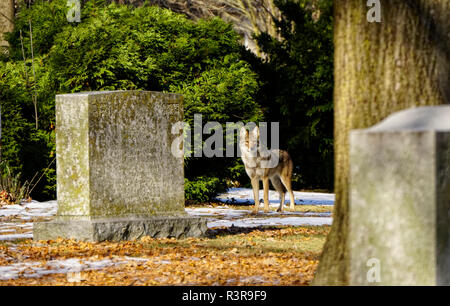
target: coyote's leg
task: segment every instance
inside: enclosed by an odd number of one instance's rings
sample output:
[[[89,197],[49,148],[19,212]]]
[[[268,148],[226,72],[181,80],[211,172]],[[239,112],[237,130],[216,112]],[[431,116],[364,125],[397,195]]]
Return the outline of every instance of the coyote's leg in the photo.
[[[277,211],[282,213],[285,200],[285,189],[279,177],[277,176],[275,176],[271,178],[271,180],[272,184],[277,192],[279,193],[280,201],[280,205],[278,209],[277,210]]]
[[[258,212],[259,206],[259,179],[255,178],[253,178],[252,180],[251,178],[251,183],[253,191],[254,197],[254,203],[255,201],[254,209],[252,213],[255,214],[259,213]]]
[[[295,202],[294,195],[292,189],[291,183],[291,179],[290,175],[282,175],[280,177],[283,184],[289,193],[290,197],[290,209],[291,211],[295,211]]]
[[[263,178],[263,182],[264,200],[264,212],[269,212],[269,177],[265,177]]]

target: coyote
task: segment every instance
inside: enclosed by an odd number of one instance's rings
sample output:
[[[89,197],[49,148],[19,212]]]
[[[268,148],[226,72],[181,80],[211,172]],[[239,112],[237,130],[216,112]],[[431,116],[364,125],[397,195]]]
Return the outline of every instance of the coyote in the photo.
[[[250,133],[244,126],[240,130],[240,135],[239,144],[241,152],[241,156],[247,173],[251,180],[255,203],[253,214],[257,214],[259,206],[259,181],[263,180],[264,200],[264,212],[269,212],[269,179],[281,198],[280,199],[280,205],[277,211],[282,213],[284,204],[286,191],[288,191],[290,196],[290,210],[294,211],[295,207],[294,196],[291,185],[291,181],[293,168],[293,162],[287,151],[275,149],[269,150],[263,148],[260,143],[259,127],[255,127]]]

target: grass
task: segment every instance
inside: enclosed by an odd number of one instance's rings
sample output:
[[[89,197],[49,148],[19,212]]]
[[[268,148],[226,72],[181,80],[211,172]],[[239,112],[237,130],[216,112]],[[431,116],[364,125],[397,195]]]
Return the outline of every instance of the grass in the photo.
[[[148,237],[133,241],[92,243],[66,239],[36,242],[30,239],[18,239],[14,241],[0,241],[0,266],[7,266],[16,263],[27,262],[50,268],[53,261],[73,258],[92,261],[107,260],[127,262],[97,270],[83,271],[81,282],[74,283],[69,280],[67,274],[59,273],[34,278],[21,275],[16,279],[0,281],[0,285],[308,285],[313,278],[321,251],[329,230],[329,226],[308,226],[298,227],[276,226],[262,226],[257,228],[244,228],[234,227],[210,229],[207,237],[201,238],[171,239],[156,239]],[[235,205],[219,203],[206,203],[199,205],[190,205],[190,207],[225,207],[234,209],[251,210],[254,205],[244,204]],[[305,205],[296,205],[296,212],[331,212],[333,206]],[[22,221],[15,217],[5,217],[0,221],[13,223]],[[268,214],[260,214],[255,217],[268,217]],[[125,257],[132,257],[140,260],[130,260]],[[48,216],[41,219],[46,221]]]
[[[236,228],[234,233],[230,233],[230,228],[222,232],[218,229],[218,233],[214,238],[195,239],[195,245],[207,250],[219,252],[226,252],[234,249],[244,255],[251,255],[272,252],[276,253],[291,252],[302,254],[305,253],[320,253],[327,234],[329,230],[328,226],[309,226],[305,227],[260,227],[255,229],[241,228]],[[162,243],[158,240],[149,240],[152,242],[146,244],[146,247],[171,247],[175,246],[182,247],[189,247],[192,243],[193,239],[184,239],[180,240],[173,240],[168,246],[166,242]]]
[[[221,202],[212,202],[208,203],[190,204],[186,206],[187,208],[208,207],[224,207],[234,209],[245,210],[249,210],[253,209],[254,205],[252,204],[225,204]],[[313,213],[333,212],[333,205],[295,205],[295,212],[315,212]],[[270,207],[271,211],[275,211],[278,207],[278,204],[277,207]],[[288,206],[284,206],[284,211],[289,211]],[[262,211],[262,206],[260,206],[260,211]]]
[[[44,267],[48,260],[78,258],[86,260],[94,260],[121,258],[125,256],[138,257],[146,261],[133,262],[92,271],[83,271],[83,280],[76,285],[307,285],[312,280],[329,227],[307,226],[309,227],[262,227],[254,229],[240,228],[216,229],[208,238],[158,239],[147,237],[134,241],[92,243],[63,239],[35,242],[29,239],[14,243],[0,243],[0,253],[1,265],[7,265],[19,261],[40,262]],[[64,274],[53,274],[38,278],[20,277],[16,279],[0,281],[0,285],[73,285]]]

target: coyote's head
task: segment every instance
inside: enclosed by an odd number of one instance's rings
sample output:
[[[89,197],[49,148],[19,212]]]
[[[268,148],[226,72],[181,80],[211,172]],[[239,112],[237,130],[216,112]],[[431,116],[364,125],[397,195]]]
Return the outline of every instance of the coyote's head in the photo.
[[[250,132],[244,127],[243,126],[240,130],[240,139],[239,139],[241,152],[242,154],[251,155],[248,157],[256,157],[257,155],[258,150],[259,146],[259,129],[256,125]]]

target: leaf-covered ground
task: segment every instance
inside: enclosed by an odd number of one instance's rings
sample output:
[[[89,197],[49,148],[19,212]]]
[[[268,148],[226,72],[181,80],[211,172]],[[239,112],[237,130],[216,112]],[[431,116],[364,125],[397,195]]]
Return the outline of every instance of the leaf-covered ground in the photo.
[[[44,241],[34,242],[30,239],[0,242],[0,266],[10,267],[17,263],[22,269],[15,271],[0,271],[0,275],[13,272],[17,274],[15,278],[0,280],[0,285],[188,285],[308,285],[313,277],[321,250],[330,226],[309,227],[289,227],[231,228],[210,230],[210,238],[164,239],[156,239],[145,237],[137,241],[92,243],[60,239],[53,241]],[[76,272],[61,267],[75,259],[82,264]]]
[[[147,237],[137,241],[114,243],[89,243],[72,240],[62,240],[33,242],[32,238],[33,222],[52,220],[57,210],[57,201],[39,202],[33,201],[19,205],[6,205],[0,208],[0,285],[307,285],[312,279],[329,226],[325,225],[330,223],[334,200],[334,194],[296,192],[296,212],[277,213],[278,202],[275,196],[271,197],[271,212],[265,213],[261,212],[256,216],[250,214],[252,209],[251,189],[235,188],[220,196],[217,203],[206,203],[185,207],[188,214],[206,218],[209,229],[209,238],[193,239],[152,239]]]

